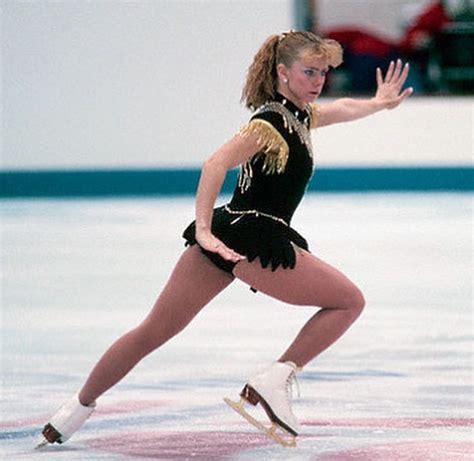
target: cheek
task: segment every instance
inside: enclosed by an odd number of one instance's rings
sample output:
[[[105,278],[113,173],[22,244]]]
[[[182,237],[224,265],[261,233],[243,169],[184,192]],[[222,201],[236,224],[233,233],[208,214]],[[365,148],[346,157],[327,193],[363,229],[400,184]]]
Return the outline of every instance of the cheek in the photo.
[[[294,80],[294,81],[299,87],[303,87],[310,86],[311,84],[311,79],[307,77],[309,76],[303,75],[295,75]]]

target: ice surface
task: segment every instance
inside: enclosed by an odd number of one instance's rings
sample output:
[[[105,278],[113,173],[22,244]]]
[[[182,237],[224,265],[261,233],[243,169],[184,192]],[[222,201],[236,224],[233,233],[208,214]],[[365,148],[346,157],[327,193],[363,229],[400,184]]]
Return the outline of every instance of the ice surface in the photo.
[[[100,399],[97,412],[67,444],[33,451],[42,426],[53,411],[77,390],[106,346],[144,318],[183,247],[181,232],[194,215],[192,199],[12,200],[0,202],[2,217],[2,389],[0,435],[0,458],[7,460],[209,460],[456,461],[473,459],[472,286],[472,196],[467,194],[310,194],[305,198],[292,223],[309,240],[312,251],[343,271],[361,287],[368,301],[365,313],[341,340],[306,367],[300,376],[301,398],[295,401],[294,410],[304,426],[297,449],[284,449],[267,440],[222,403],[223,396],[236,396],[248,375],[278,357],[314,309],[288,306],[248,290],[241,282],[234,283],[199,315],[187,330],[141,362],[121,383]]]

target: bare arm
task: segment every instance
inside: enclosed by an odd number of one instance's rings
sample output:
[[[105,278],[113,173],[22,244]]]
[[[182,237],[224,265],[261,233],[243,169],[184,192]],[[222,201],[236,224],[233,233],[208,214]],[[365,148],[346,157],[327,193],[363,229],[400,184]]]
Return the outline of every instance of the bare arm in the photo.
[[[207,250],[218,253],[224,259],[236,262],[245,258],[226,246],[225,244],[212,234],[211,229],[212,218],[214,205],[228,170],[246,161],[259,150],[258,141],[256,136],[248,136],[244,137],[236,135],[221,147],[205,161],[202,170],[197,193],[195,209],[196,217],[196,239],[200,246]]]
[[[346,122],[362,118],[384,109],[392,109],[396,107],[409,96],[413,93],[413,88],[408,88],[401,92],[409,71],[409,64],[403,65],[399,59],[396,64],[392,61],[384,78],[379,67],[376,72],[377,88],[375,96],[370,99],[363,99],[343,98],[335,100],[334,102],[319,106],[320,115],[318,125],[319,127],[337,123]]]

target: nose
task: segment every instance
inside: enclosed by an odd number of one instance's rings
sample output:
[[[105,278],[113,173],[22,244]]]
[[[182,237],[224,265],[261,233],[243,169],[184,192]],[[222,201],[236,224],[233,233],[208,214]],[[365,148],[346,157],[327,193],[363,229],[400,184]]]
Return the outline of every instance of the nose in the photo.
[[[321,88],[324,84],[326,79],[326,74],[321,72],[317,74],[317,77],[315,81],[316,85]]]
[[[314,81],[314,85],[315,89],[320,90],[322,87],[324,83],[324,78],[319,77]]]

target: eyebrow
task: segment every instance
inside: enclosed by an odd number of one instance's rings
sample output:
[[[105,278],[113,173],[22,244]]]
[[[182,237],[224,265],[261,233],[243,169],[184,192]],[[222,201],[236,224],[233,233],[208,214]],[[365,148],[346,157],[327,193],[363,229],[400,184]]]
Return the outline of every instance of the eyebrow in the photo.
[[[303,66],[306,67],[308,69],[310,69],[319,71],[324,70],[329,70],[329,66],[326,66],[323,68],[322,69],[317,67],[311,66]]]

